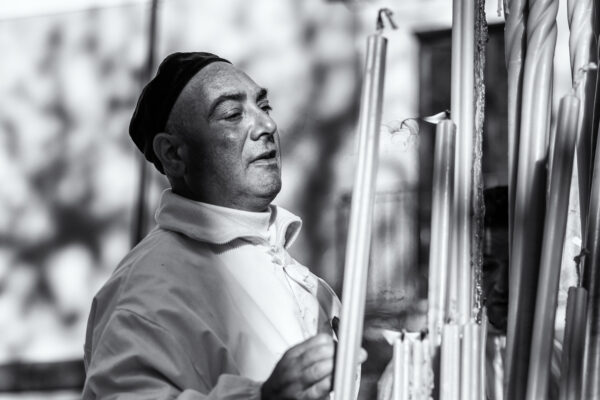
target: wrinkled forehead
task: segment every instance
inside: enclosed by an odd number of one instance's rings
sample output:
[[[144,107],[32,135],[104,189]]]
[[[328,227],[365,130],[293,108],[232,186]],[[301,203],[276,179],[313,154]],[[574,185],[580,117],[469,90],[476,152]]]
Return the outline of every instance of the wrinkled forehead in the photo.
[[[209,105],[221,96],[232,94],[242,94],[254,99],[263,88],[258,85],[245,73],[231,64],[220,62],[215,62],[202,69],[192,78],[182,93],[185,97],[193,99],[200,107],[208,109]]]

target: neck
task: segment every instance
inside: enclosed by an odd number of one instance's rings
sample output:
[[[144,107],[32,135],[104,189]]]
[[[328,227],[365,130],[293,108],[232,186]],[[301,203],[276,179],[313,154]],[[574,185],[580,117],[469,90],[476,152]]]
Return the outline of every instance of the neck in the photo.
[[[233,199],[221,196],[209,196],[205,194],[190,190],[187,186],[172,185],[172,191],[177,195],[196,201],[223,207],[253,212],[263,212],[268,211],[270,205],[273,199],[271,198],[251,197],[247,196],[243,198]]]

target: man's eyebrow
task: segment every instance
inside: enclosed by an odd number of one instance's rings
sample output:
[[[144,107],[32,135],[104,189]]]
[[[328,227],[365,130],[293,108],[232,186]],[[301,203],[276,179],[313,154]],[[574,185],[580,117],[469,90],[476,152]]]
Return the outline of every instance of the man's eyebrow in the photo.
[[[211,117],[217,107],[222,103],[229,100],[238,101],[243,101],[246,97],[245,93],[239,92],[234,92],[232,93],[225,93],[217,97],[211,104],[209,108],[208,116],[207,118]]]

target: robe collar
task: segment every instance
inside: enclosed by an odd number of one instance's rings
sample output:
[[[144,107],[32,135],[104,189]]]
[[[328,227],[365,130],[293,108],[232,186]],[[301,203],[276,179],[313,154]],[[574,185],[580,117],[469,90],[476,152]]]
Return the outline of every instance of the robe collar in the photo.
[[[280,248],[289,248],[298,236],[302,223],[300,218],[281,207],[272,204],[266,212],[253,212],[223,207],[191,200],[173,193],[171,189],[167,189],[162,194],[159,206],[155,215],[156,222],[160,228],[180,233],[193,239],[204,242],[215,244],[223,244],[231,242],[237,239],[246,239],[264,241]]]

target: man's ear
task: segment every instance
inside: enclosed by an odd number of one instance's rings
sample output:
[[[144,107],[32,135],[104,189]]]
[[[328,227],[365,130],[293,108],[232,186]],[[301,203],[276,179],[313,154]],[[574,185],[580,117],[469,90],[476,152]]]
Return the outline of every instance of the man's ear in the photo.
[[[185,162],[180,155],[181,154],[180,149],[184,144],[182,139],[175,135],[164,132],[156,134],[153,140],[153,150],[163,167],[166,175],[170,177],[182,177],[185,172]]]

